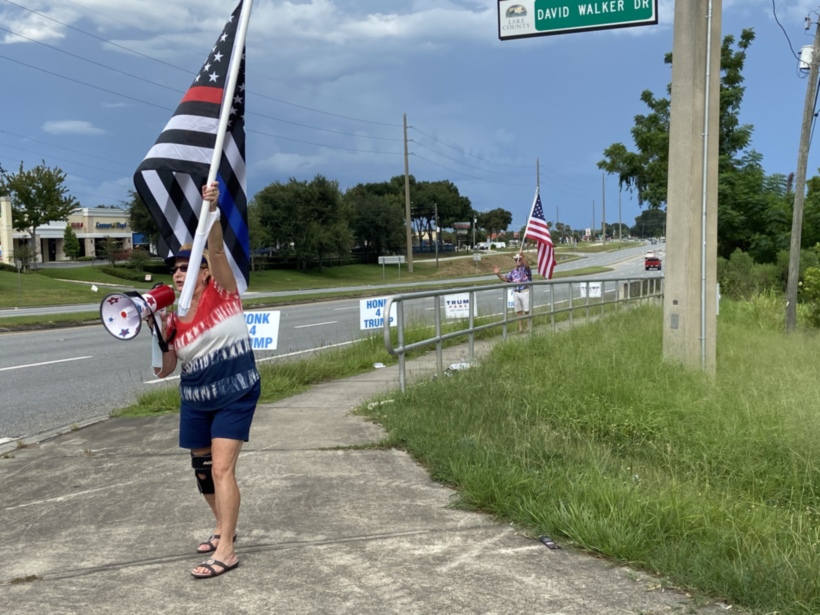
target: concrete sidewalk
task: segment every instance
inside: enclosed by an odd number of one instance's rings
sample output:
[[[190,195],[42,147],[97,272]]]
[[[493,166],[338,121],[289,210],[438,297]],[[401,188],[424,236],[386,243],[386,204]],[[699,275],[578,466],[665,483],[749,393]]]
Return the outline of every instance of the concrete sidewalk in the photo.
[[[348,413],[351,409],[398,386],[398,368],[392,367],[318,386],[293,398],[259,406],[251,435],[239,461],[238,472],[243,499],[238,532],[239,568],[216,579],[194,580],[189,571],[203,559],[194,549],[212,531],[210,513],[196,488],[187,452],[177,448],[177,415],[146,419],[110,419],[10,453],[0,458],[1,508],[4,532],[0,562],[0,604],[15,614],[199,613],[300,614],[607,614],[724,613],[725,605],[699,606],[680,592],[664,590],[658,580],[568,548],[553,550],[484,515],[449,508],[454,492],[438,484],[405,453],[394,450],[333,450],[378,441],[385,435],[380,427]],[[408,381],[429,377],[434,366],[433,356],[408,363]],[[450,350],[445,364],[461,361],[463,350]]]

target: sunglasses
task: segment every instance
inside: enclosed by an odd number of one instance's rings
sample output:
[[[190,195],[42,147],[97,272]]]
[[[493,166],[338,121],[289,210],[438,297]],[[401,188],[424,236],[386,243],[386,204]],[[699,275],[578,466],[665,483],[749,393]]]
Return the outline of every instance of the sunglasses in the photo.
[[[189,265],[185,265],[176,266],[171,268],[170,269],[170,274],[172,275],[176,274],[177,271],[180,271],[186,274],[189,268]],[[202,265],[201,264],[200,269],[202,269],[206,268],[206,265]]]

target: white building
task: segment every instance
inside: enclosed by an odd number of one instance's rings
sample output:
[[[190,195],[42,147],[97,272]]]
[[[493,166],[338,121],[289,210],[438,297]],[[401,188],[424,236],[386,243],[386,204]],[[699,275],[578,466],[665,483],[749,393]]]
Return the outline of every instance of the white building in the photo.
[[[133,234],[130,228],[127,211],[119,209],[95,208],[80,208],[71,212],[66,221],[55,222],[36,228],[36,256],[33,260],[39,263],[69,260],[64,251],[64,235],[66,227],[70,225],[80,241],[80,256],[88,256],[95,257],[102,253],[101,246],[109,237],[119,241],[122,251],[130,251],[133,247]],[[0,262],[12,264],[14,249],[21,244],[29,244],[31,240],[30,233],[15,231],[11,224],[11,203],[7,197],[1,197],[0,202]]]

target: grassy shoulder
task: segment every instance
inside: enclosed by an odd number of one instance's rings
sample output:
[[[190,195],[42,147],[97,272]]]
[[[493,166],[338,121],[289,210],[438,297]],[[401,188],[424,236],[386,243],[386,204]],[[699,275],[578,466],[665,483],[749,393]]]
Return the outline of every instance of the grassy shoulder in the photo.
[[[818,333],[804,330],[787,337],[783,332],[782,300],[762,297],[747,303],[722,302],[718,338],[718,371],[714,378],[661,361],[662,310],[648,305],[561,333],[518,338],[497,346],[479,366],[409,389],[405,395],[390,394],[394,403],[360,408],[359,413],[385,426],[389,437],[377,445],[405,449],[428,468],[433,478],[457,489],[459,507],[486,512],[535,535],[548,534],[557,540],[654,573],[665,583],[762,612],[800,615],[820,612],[820,583],[817,579],[820,537],[820,418],[814,410],[820,389],[814,365]],[[308,359],[261,364],[265,403],[299,393],[315,383],[369,371],[375,362],[391,363],[379,335],[364,342],[320,353]],[[122,416],[177,412],[179,400],[176,386],[171,385],[141,397],[139,403],[118,413]]]
[[[361,413],[387,427],[388,445],[405,449],[427,467],[434,478],[459,490],[458,506],[489,513],[502,520],[655,573],[675,585],[764,612],[803,614],[820,612],[820,441],[820,417],[815,410],[820,388],[815,366],[817,336],[814,330],[786,336],[782,331],[782,302],[721,303],[717,374],[714,378],[662,361],[662,309],[646,306],[557,335],[543,335],[499,345],[480,366],[410,389],[391,404],[360,409]]]

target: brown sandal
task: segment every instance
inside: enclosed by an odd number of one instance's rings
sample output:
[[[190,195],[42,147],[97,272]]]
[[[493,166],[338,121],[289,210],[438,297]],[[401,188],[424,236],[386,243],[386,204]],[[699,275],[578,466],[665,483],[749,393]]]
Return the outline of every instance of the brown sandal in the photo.
[[[210,553],[215,551],[217,547],[213,541],[221,539],[221,535],[212,535],[205,541],[201,542],[197,548],[197,553],[202,554]],[[238,535],[235,534],[233,539],[235,543]]]
[[[213,578],[214,577],[219,576],[236,568],[240,565],[238,560],[233,565],[228,565],[212,558],[202,563],[198,567],[204,568],[209,572],[206,574],[198,574],[193,572],[191,573],[194,578],[201,579]],[[221,570],[216,570],[213,566],[219,566]]]

